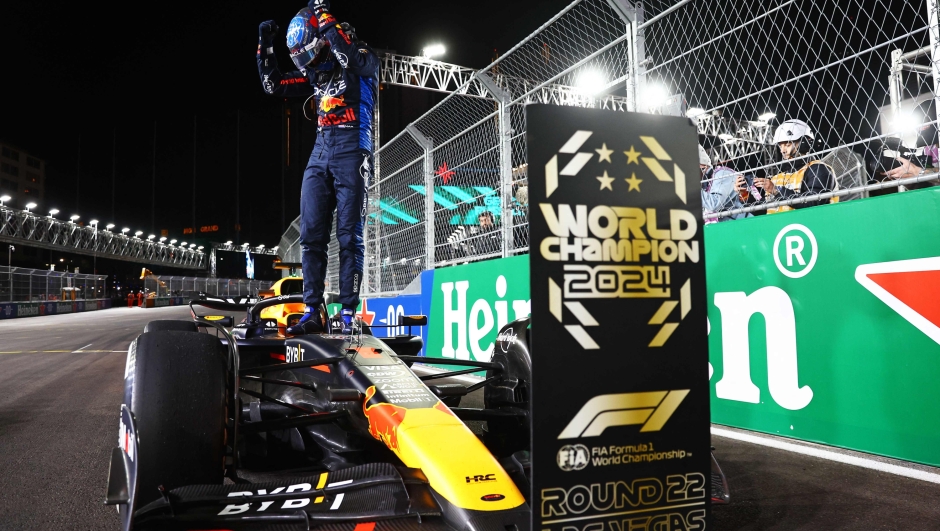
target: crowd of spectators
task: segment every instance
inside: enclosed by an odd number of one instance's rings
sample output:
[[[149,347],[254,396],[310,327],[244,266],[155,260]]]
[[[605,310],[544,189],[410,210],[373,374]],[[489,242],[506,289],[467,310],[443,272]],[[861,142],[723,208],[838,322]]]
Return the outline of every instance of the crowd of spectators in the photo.
[[[714,164],[712,158],[700,143],[698,147],[702,186],[702,203],[706,223],[722,222],[757,215],[768,214],[838,202],[838,196],[819,199],[818,195],[839,190],[839,185],[834,169],[814,155],[816,136],[810,125],[800,119],[789,119],[775,128],[773,140],[778,154],[778,162],[768,174],[736,171],[726,163]],[[893,181],[938,172],[940,168],[940,156],[935,138],[931,137],[926,146],[918,149],[904,149],[899,145],[892,149],[879,146],[878,160],[871,168],[868,182]],[[769,205],[764,208],[718,217],[717,213],[739,210],[744,206]],[[940,172],[937,179],[906,185],[907,190],[940,184]]]

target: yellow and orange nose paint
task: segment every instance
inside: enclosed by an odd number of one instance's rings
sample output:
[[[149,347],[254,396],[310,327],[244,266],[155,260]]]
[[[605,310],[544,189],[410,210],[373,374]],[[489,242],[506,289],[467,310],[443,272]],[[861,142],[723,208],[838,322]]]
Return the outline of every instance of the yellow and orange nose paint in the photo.
[[[363,411],[369,422],[370,434],[394,452],[406,466],[421,469],[434,489],[448,501],[461,508],[482,511],[494,511],[511,509],[524,504],[524,498],[513,481],[480,440],[439,400],[434,407],[407,408],[387,403],[365,405],[375,394],[375,386],[367,389]]]

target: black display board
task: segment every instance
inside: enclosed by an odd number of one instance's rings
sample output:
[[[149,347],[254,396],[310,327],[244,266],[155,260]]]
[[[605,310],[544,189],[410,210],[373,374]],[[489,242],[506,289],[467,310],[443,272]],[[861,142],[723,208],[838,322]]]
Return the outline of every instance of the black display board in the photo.
[[[685,118],[532,104],[526,108],[528,157],[533,374],[533,531],[656,531],[705,529],[710,517],[710,431],[704,257],[696,128]]]

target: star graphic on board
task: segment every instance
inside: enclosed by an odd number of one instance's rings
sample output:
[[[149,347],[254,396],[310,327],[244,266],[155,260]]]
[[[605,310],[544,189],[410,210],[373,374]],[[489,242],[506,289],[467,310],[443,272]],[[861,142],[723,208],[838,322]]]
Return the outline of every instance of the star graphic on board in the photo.
[[[629,151],[624,151],[624,153],[627,157],[627,164],[634,163],[639,164],[639,157],[641,154],[641,152],[635,150],[632,144]]]
[[[612,163],[611,159],[611,155],[614,151],[607,148],[606,143],[604,143],[601,149],[594,150],[599,154],[599,161],[597,162],[601,162],[605,161],[609,163]]]
[[[628,192],[635,190],[638,192],[640,192],[639,186],[642,181],[641,179],[637,179],[635,173],[631,173],[631,178],[625,180],[629,185]]]
[[[367,300],[363,299],[361,303],[361,307],[359,312],[355,315],[366,324],[371,326],[374,320],[375,312],[368,311],[367,306]]]
[[[449,170],[446,162],[444,162],[436,171],[435,175],[442,178],[444,184],[448,184],[449,180],[454,177],[455,173],[453,170]]]
[[[600,182],[600,190],[607,189],[612,191],[611,183],[615,180],[615,178],[609,177],[606,169],[603,176],[596,177]]]

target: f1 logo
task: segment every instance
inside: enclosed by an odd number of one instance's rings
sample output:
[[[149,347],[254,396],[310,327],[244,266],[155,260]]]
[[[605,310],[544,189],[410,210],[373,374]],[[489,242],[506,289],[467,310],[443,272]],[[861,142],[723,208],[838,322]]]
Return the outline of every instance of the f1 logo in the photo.
[[[685,390],[679,390],[599,395],[589,400],[559,435],[557,439],[569,439],[599,436],[609,427],[642,424],[641,432],[652,432],[659,431],[672,415],[689,392],[686,388]]]

